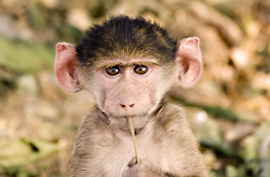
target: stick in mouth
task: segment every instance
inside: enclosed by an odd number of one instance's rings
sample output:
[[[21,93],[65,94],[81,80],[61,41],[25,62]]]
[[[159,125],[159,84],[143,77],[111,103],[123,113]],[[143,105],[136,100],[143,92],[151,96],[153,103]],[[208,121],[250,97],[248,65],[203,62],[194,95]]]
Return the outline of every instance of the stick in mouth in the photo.
[[[134,130],[131,118],[129,115],[127,118],[129,129],[133,139],[134,149],[135,147],[136,158],[137,164],[140,164],[140,160],[138,152],[138,148],[136,142]]]

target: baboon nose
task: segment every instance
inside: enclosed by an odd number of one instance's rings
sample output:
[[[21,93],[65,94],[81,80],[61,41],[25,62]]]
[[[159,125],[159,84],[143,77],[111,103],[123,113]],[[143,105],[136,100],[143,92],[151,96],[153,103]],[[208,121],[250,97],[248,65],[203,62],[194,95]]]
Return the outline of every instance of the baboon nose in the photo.
[[[125,107],[130,108],[134,107],[134,103],[130,104],[121,104],[119,105],[123,108],[127,108]]]

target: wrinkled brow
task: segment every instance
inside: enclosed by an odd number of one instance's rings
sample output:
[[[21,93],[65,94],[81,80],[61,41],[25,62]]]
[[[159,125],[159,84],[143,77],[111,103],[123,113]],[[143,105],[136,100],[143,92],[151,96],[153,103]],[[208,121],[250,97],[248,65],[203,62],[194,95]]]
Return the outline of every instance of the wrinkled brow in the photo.
[[[96,68],[108,68],[116,66],[124,67],[136,65],[143,65],[147,66],[152,65],[156,65],[160,66],[160,64],[155,60],[140,60],[128,61],[124,61],[118,60],[120,61],[115,60],[117,61],[111,61],[98,63],[96,64]]]

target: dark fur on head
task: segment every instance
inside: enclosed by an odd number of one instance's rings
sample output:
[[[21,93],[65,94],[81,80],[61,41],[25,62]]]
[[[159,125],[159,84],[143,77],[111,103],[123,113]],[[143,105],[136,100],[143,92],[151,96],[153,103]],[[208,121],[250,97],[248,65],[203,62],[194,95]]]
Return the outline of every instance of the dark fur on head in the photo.
[[[162,63],[173,61],[175,57],[177,42],[169,37],[166,31],[162,28],[156,23],[145,19],[141,17],[131,18],[127,16],[120,15],[112,18],[101,25],[95,25],[86,31],[86,34],[76,47],[77,55],[80,61],[85,66],[91,66],[97,62],[101,59],[118,59],[116,58],[125,59],[139,57],[157,58]]]

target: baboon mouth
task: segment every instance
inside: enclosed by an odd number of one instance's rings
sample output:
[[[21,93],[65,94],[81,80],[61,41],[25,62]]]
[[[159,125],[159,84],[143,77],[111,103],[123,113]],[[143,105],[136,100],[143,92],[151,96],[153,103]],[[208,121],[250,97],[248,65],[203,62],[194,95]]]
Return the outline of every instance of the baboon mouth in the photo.
[[[126,119],[128,117],[134,118],[145,117],[149,115],[148,112],[144,112],[146,113],[134,114],[130,114],[118,115],[113,113],[109,113],[108,116],[109,117],[115,119]]]

